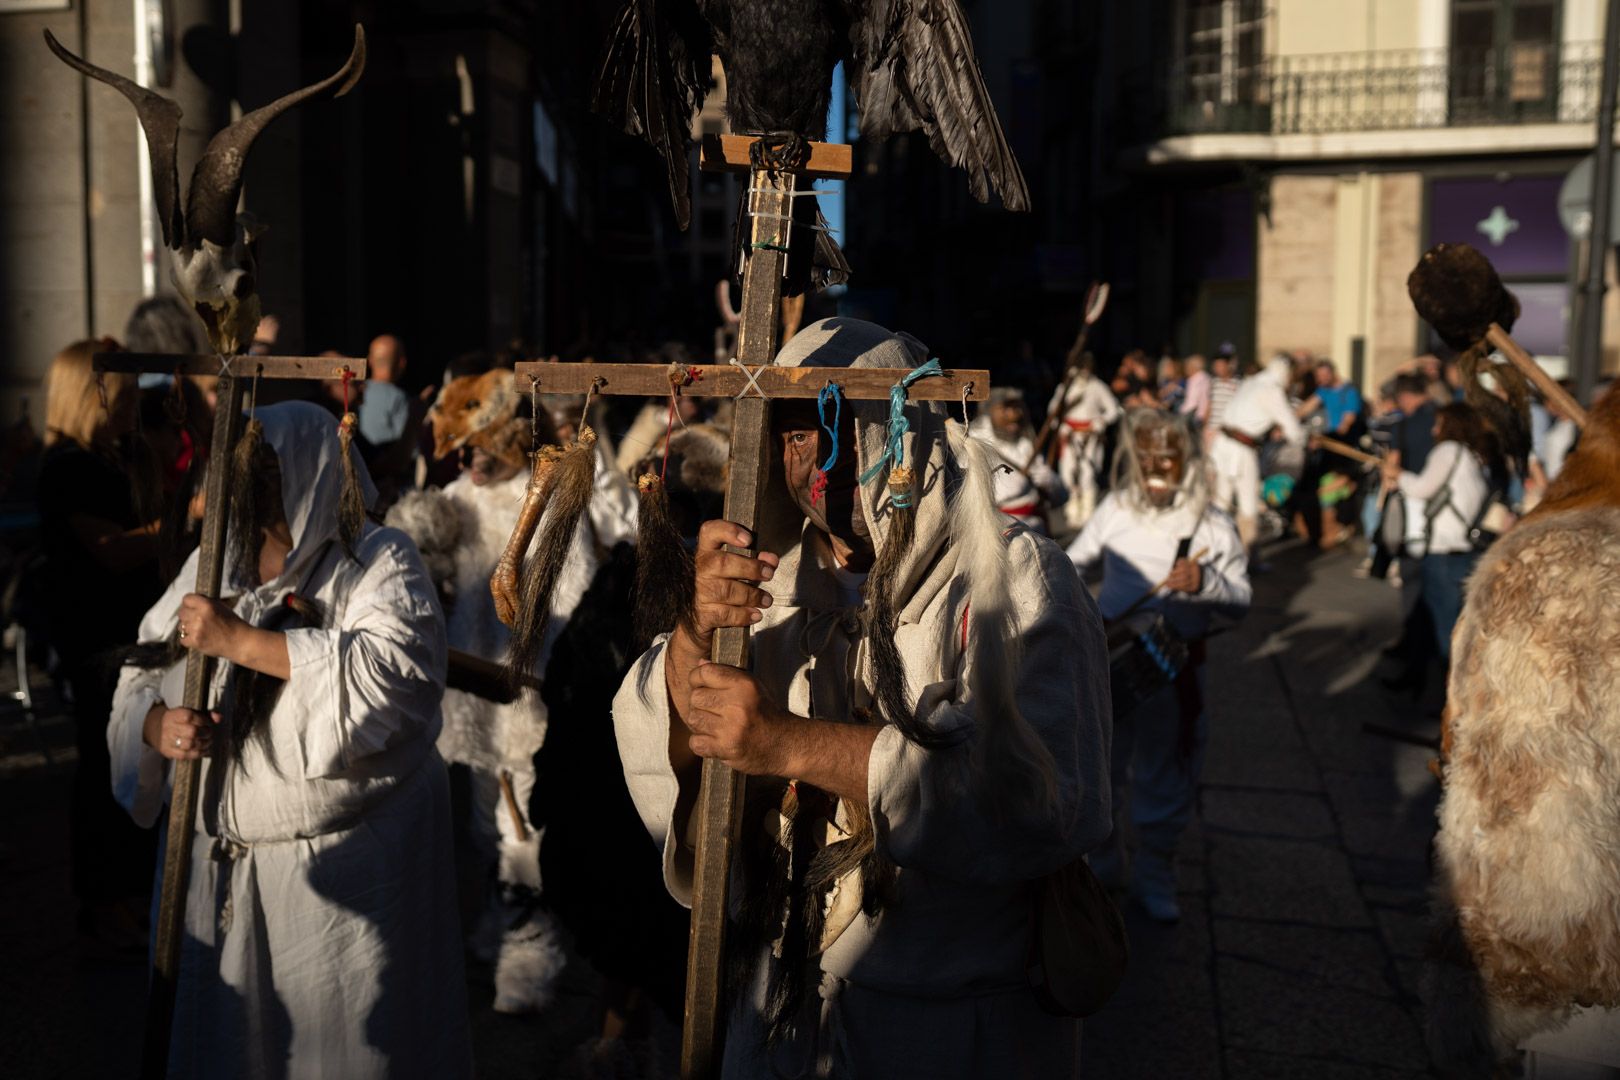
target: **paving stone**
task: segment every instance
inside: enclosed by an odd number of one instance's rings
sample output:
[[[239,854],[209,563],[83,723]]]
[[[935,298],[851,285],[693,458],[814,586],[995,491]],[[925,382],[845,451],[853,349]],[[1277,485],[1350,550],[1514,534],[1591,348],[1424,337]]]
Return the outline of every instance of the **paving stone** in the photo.
[[[1238,919],[1216,918],[1214,929],[1215,950],[1219,957],[1255,964],[1295,978],[1307,985],[1348,990],[1393,1000],[1400,997],[1383,943],[1375,933],[1359,930],[1335,930],[1254,922]]]
[[[1211,876],[1213,885],[1212,908],[1214,915],[1307,924],[1325,927],[1370,927],[1371,920],[1358,892],[1347,855],[1331,846],[1318,843],[1227,835],[1210,839]]]
[[[1424,1052],[1414,1017],[1403,1004],[1384,994],[1369,994],[1323,983],[1318,978],[1250,961],[1218,955],[1216,962],[1223,1039],[1227,1048],[1331,1059],[1345,1059],[1371,1066],[1409,1068],[1422,1061]]]
[[[1206,786],[1201,793],[1199,806],[1204,823],[1217,832],[1232,832],[1316,840],[1336,837],[1336,827],[1328,805],[1324,799],[1296,793]]]

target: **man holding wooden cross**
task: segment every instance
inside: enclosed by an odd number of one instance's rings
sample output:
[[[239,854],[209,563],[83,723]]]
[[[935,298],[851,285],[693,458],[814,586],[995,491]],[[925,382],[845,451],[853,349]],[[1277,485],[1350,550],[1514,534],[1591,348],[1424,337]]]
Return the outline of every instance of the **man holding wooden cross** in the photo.
[[[772,404],[772,474],[758,513],[756,538],[732,522],[710,521],[700,534],[693,607],[672,634],[661,637],[633,668],[615,701],[615,725],[630,791],[663,856],[666,885],[679,901],[691,903],[694,848],[691,811],[702,758],[719,760],[747,775],[727,952],[733,973],[723,1075],[995,1076],[1070,1077],[1078,1069],[1078,1020],[1043,1013],[1028,979],[1032,882],[1078,859],[1108,833],[1108,698],[1102,627],[1096,607],[1057,547],[994,511],[987,451],[938,405],[907,403],[903,385],[886,401],[845,400],[832,381],[819,398]],[[927,352],[917,340],[855,319],[829,319],[805,328],[777,357],[777,367],[889,368],[927,377]],[[730,626],[753,627],[753,672],[709,662],[712,635]],[[757,558],[727,552],[726,545],[757,545]]]

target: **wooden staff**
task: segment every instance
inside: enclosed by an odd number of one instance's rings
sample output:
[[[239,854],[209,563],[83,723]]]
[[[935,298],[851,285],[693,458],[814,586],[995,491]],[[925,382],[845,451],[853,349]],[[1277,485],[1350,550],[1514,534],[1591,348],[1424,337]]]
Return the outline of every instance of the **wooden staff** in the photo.
[[[1144,592],[1124,611],[1113,618],[1106,621],[1105,628],[1110,628],[1124,621],[1157,595],[1168,584],[1169,576]],[[1190,557],[1193,562],[1199,562],[1209,554],[1208,548],[1202,548]]]
[[[1491,345],[1503,354],[1540,392],[1545,400],[1555,405],[1581,429],[1585,427],[1587,420],[1586,410],[1555,380],[1497,323],[1492,322],[1487,332],[1487,339]]]
[[[1364,464],[1373,465],[1381,464],[1382,458],[1366,452],[1349,444],[1327,436],[1315,436],[1315,440],[1318,445],[1338,455]]]
[[[1071,407],[1070,394],[1081,372],[1080,367],[1091,327],[1099,320],[1109,302],[1110,286],[1105,282],[1094,282],[1088,292],[1082,323],[1074,343],[1069,350],[1066,362],[1066,377],[1056,406],[1048,414],[1035,440],[1031,454],[1018,471],[1027,477],[1028,471],[1040,456],[1046,443],[1056,429],[1058,423]]]

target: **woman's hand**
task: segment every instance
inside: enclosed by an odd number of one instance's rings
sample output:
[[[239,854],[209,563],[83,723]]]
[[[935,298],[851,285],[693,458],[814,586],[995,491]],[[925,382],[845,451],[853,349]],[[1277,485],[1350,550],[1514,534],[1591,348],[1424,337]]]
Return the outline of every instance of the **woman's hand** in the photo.
[[[181,644],[209,656],[235,661],[246,631],[253,629],[220,601],[192,593],[187,595],[181,600],[178,619]]]
[[[143,741],[166,758],[177,761],[199,760],[210,752],[213,726],[220,722],[220,713],[206,713],[184,708],[168,708],[161,702],[150,708],[143,725]]]

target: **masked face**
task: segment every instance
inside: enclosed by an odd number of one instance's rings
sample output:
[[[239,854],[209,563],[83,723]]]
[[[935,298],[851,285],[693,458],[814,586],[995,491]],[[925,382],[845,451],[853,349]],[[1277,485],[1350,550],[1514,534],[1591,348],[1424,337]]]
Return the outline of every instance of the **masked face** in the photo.
[[[825,435],[808,415],[783,407],[773,426],[781,444],[784,479],[793,501],[812,523],[827,533],[843,556],[847,569],[862,570],[870,561],[872,547],[865,520],[857,503],[859,489],[850,413],[846,410],[839,426],[841,453],[828,475],[825,490],[818,494],[813,491],[818,463],[826,459]]]
[[[1016,438],[1021,432],[1024,421],[1024,410],[1022,401],[1001,401],[990,405],[991,423],[996,433],[1004,438],[1011,439]]]
[[[1171,436],[1167,429],[1160,429],[1138,432],[1135,439],[1135,447],[1141,467],[1146,495],[1150,503],[1157,507],[1168,506],[1174,499],[1184,477],[1186,457],[1185,448]]]

